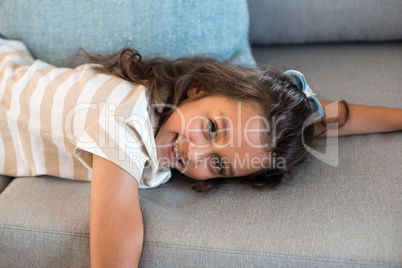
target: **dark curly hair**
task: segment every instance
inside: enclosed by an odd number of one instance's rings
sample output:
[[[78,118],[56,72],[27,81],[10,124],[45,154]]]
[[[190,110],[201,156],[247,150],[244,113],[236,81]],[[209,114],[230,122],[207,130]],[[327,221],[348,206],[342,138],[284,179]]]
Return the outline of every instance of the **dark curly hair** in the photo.
[[[199,57],[193,57],[170,60],[162,58],[156,58],[144,60],[136,50],[126,48],[110,56],[92,55],[84,51],[85,55],[92,62],[100,64],[94,67],[100,71],[112,74],[137,84],[141,84],[147,87],[149,91],[150,103],[165,103],[170,104],[162,110],[155,108],[154,113],[159,119],[159,124],[157,130],[165,123],[173,111],[172,106],[178,107],[185,98],[189,88],[200,87],[206,91],[206,96],[217,95],[224,96],[232,100],[243,101],[254,101],[265,106],[265,115],[269,123],[270,132],[266,134],[265,139],[270,145],[267,150],[273,156],[284,160],[285,165],[266,168],[247,176],[226,178],[214,178],[202,181],[194,180],[190,178],[182,178],[192,184],[190,188],[201,192],[219,188],[223,184],[233,182],[248,184],[258,188],[274,188],[282,183],[285,175],[289,174],[292,168],[306,159],[305,145],[310,146],[313,142],[316,124],[310,124],[303,128],[304,123],[312,113],[307,98],[280,70],[273,68],[251,68],[234,66],[211,58]],[[347,115],[344,125],[348,117],[348,108]],[[324,125],[324,121],[318,123]],[[342,101],[347,106],[346,102]]]

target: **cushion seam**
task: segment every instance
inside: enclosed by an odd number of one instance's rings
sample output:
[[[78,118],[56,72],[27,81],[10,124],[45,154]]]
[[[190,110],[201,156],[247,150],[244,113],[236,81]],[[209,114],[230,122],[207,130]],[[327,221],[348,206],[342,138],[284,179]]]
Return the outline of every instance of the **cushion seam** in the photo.
[[[37,232],[53,234],[59,234],[72,236],[83,237],[88,237],[89,239],[89,234],[81,233],[67,232],[63,232],[56,230],[49,229],[33,228],[22,226],[14,225],[0,224],[0,229],[11,229],[20,230]]]
[[[261,252],[257,251],[237,250],[231,250],[219,248],[211,248],[196,246],[180,244],[170,244],[158,242],[152,242],[144,241],[144,245],[148,244],[150,246],[154,245],[164,247],[171,247],[195,250],[199,251],[200,250],[204,251],[221,252],[233,254],[241,254],[248,253],[246,254],[265,256],[265,257],[274,258],[280,257],[280,258],[300,260],[313,261],[318,261],[331,263],[331,262],[335,263],[356,264],[372,265],[381,267],[385,264],[390,265],[394,265],[401,266],[402,264],[398,262],[390,262],[380,263],[370,262],[352,261],[348,261],[343,259],[329,258],[307,258],[300,256],[287,254],[269,253]]]

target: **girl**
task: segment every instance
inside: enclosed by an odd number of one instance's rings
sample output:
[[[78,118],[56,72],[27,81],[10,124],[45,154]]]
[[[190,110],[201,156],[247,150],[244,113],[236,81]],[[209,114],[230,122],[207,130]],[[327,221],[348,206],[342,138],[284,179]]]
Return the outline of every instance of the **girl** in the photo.
[[[260,188],[272,188],[278,186],[286,174],[306,157],[306,149],[316,137],[395,131],[402,129],[402,109],[349,105],[344,101],[333,103],[316,99],[301,73],[292,70],[284,73],[278,71],[236,67],[210,59],[197,57],[170,61],[161,58],[143,61],[137,51],[125,49],[109,57],[88,57],[97,64],[83,64],[74,69],[58,68],[33,58],[21,42],[0,39],[0,174],[11,176],[36,176],[45,174],[70,179],[91,181],[90,244],[91,266],[122,267],[137,265],[141,254],[143,237],[143,225],[137,189],[155,187],[168,181],[171,175],[170,168],[175,168],[193,180],[193,189],[200,191],[210,190],[228,182],[247,183]],[[339,131],[326,131],[326,124],[339,123]]]

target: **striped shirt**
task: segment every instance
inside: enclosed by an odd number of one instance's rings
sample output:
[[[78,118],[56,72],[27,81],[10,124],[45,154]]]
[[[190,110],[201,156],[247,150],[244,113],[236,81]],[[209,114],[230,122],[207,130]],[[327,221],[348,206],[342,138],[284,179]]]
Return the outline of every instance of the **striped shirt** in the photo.
[[[155,187],[169,180],[171,176],[170,169],[160,167],[157,159],[154,135],[155,118],[148,104],[148,91],[144,86],[131,83],[115,76],[101,73],[94,70],[92,64],[81,65],[74,69],[66,68],[58,68],[39,60],[34,60],[22,42],[0,39],[0,174],[11,176],[31,176],[48,175],[77,180],[91,181],[92,171],[92,155],[96,154],[114,163],[132,175],[139,183],[140,188]]]

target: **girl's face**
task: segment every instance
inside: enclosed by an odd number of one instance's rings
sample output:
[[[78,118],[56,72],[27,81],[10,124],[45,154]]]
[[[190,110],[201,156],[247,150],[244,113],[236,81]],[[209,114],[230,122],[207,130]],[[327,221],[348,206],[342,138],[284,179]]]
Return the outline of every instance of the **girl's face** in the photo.
[[[203,91],[193,87],[187,94],[188,98],[178,107],[161,127],[155,139],[157,151],[158,161],[162,166],[175,168],[187,176],[197,180],[204,180],[217,177],[228,177],[249,175],[269,165],[269,160],[267,150],[269,145],[264,141],[265,133],[269,130],[268,123],[264,116],[263,107],[255,102],[243,102],[233,101],[223,96],[205,96]],[[194,98],[204,96],[198,100]]]

